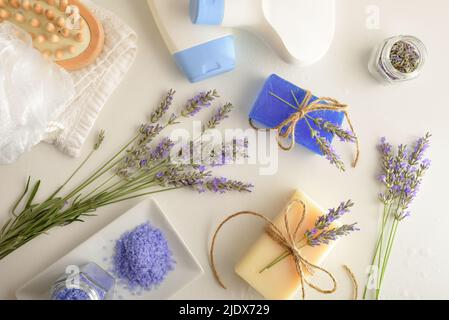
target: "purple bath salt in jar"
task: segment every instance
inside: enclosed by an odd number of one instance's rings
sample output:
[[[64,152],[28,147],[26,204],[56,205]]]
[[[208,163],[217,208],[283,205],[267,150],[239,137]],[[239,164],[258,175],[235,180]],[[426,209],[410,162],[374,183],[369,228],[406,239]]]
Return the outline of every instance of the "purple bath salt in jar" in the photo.
[[[115,285],[115,279],[107,272],[95,263],[89,263],[81,267],[73,266],[67,267],[66,274],[60,277],[53,286],[51,292],[51,300],[107,300],[112,299]]]

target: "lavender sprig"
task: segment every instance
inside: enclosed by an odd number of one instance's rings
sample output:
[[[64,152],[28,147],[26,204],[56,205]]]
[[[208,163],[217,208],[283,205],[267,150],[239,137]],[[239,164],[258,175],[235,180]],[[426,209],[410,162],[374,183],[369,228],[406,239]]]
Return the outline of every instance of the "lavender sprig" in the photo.
[[[316,141],[321,151],[325,156],[326,158],[331,164],[336,166],[339,170],[343,172],[346,170],[344,162],[341,159],[339,155],[338,155],[333,147],[326,138],[321,136],[319,132],[315,130],[312,130],[311,134],[312,136]]]
[[[170,154],[174,146],[174,143],[168,138],[166,137],[162,139],[162,140],[157,146],[150,150],[149,151],[145,158],[140,161],[140,166],[143,167],[147,167],[151,164],[154,164],[158,162],[167,158]]]
[[[203,92],[196,96],[192,99],[188,101],[188,102],[180,114],[184,117],[192,117],[199,113],[203,108],[207,108],[211,106],[211,104],[215,99],[220,97],[217,91],[216,90],[212,90],[207,92]]]
[[[162,171],[158,172],[155,176],[157,180],[161,186],[188,187],[196,189],[198,185],[203,185],[204,179],[211,176],[210,172],[194,170],[189,170],[189,166],[177,165],[171,165]]]
[[[425,158],[425,153],[430,145],[431,134],[427,133],[424,137],[419,138],[416,142],[413,148],[409,148],[405,145],[399,145],[395,154],[393,148],[383,137],[379,146],[379,150],[381,158],[381,173],[378,180],[384,185],[384,189],[379,197],[384,206],[380,230],[372,263],[373,266],[376,265],[378,273],[376,280],[377,287],[374,293],[374,298],[379,299],[383,282],[399,224],[407,218],[411,216],[410,206],[416,197],[418,193],[423,177],[430,167],[430,160]],[[366,285],[363,297],[367,298],[368,288]]]
[[[160,121],[162,118],[168,111],[172,105],[176,91],[170,89],[164,99],[152,114],[150,118],[150,123],[154,124]]]
[[[342,225],[341,227],[328,229],[322,232],[316,236],[310,235],[306,235],[307,240],[307,244],[312,247],[316,247],[322,245],[329,245],[333,241],[335,241],[342,237],[347,236],[351,233],[355,231],[359,231],[360,230],[356,227],[356,223],[348,225]]]
[[[417,165],[419,161],[421,161],[430,145],[430,139],[432,135],[429,133],[425,133],[427,134],[423,137],[419,138],[416,143],[412,153],[410,154],[409,163],[411,165]]]
[[[206,189],[215,193],[219,193],[221,194],[225,193],[229,191],[246,192],[251,192],[254,186],[251,184],[245,183],[238,181],[229,179],[222,177],[215,177],[210,179],[206,179],[203,184]]]
[[[105,139],[105,131],[103,130],[102,129],[98,135],[97,140],[95,144],[93,149],[96,151],[97,150],[99,150]]]
[[[318,230],[323,230],[327,228],[334,222],[340,218],[345,214],[349,212],[350,208],[354,207],[354,203],[350,200],[346,201],[348,202],[343,202],[336,208],[329,209],[328,213],[319,217],[316,222],[314,227]]]
[[[319,127],[321,129],[329,132],[337,136],[343,142],[352,142],[352,143],[356,142],[356,137],[354,133],[352,131],[343,129],[341,126],[338,126],[328,121],[324,121],[324,119],[320,118],[313,118],[307,115],[308,119],[309,119],[313,121],[315,125]]]
[[[344,225],[338,228],[332,227],[332,224],[342,217],[344,215],[350,211],[354,204],[350,199],[346,202],[341,202],[339,206],[336,208],[329,209],[328,213],[319,217],[316,221],[314,227],[310,230],[306,230],[305,234],[304,234],[308,244],[312,246],[316,246],[320,244],[328,244],[331,239],[336,240],[338,237],[346,235],[351,231],[359,230],[355,228],[356,224],[348,225]]]
[[[245,183],[238,181],[222,177],[212,177],[210,171],[206,171],[199,167],[196,170],[185,166],[174,165],[156,174],[156,178],[162,186],[188,187],[201,193],[208,191],[215,193],[223,194],[230,191],[245,192],[251,192],[254,187],[252,184]]]
[[[228,118],[229,118],[229,114],[233,111],[234,107],[231,103],[226,103],[224,106],[220,107],[214,116],[209,120],[207,124],[204,128],[203,131],[204,131],[217,128],[218,125],[224,120]]]
[[[350,211],[348,210],[353,207],[354,203],[350,200],[346,202],[341,202],[337,208],[329,209],[328,213],[319,217],[315,222],[314,227],[310,230],[305,231],[302,238],[296,243],[299,249],[306,247],[306,246],[315,247],[322,245],[328,245],[330,242],[335,241],[342,237],[347,236],[351,233],[360,230],[355,226],[358,224],[346,224],[336,227],[332,224]],[[292,254],[290,253],[292,252],[286,251],[261,270],[260,269],[260,274],[271,268]]]

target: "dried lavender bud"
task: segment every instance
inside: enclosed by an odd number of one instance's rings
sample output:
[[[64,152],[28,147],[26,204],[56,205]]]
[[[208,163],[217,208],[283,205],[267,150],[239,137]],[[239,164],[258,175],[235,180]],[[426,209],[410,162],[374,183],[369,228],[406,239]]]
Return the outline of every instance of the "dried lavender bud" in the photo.
[[[423,159],[425,153],[429,147],[430,145],[430,138],[433,136],[429,133],[428,133],[423,137],[419,138],[415,144],[415,146],[413,152],[411,153],[409,161],[410,165],[416,165],[417,162]]]
[[[320,118],[313,118],[309,116],[307,116],[307,118],[313,121],[315,125],[319,127],[320,129],[325,130],[337,136],[343,142],[353,142],[353,144],[356,140],[356,137],[354,133],[348,130],[346,130],[328,121],[324,121],[324,119]]]
[[[156,174],[155,177],[161,186],[184,187],[193,187],[204,184],[204,179],[210,176],[210,172],[198,171],[195,170],[191,171],[186,171],[190,166],[174,165],[170,165],[165,169]]]
[[[242,139],[236,139],[229,143],[225,143],[221,146],[211,146],[209,150],[212,150],[207,154],[203,154],[203,160],[204,164],[210,165],[212,167],[218,167],[235,163],[237,161],[243,159],[248,158],[248,140],[244,138]],[[203,146],[201,149],[202,151],[207,150],[207,146]],[[207,159],[204,157],[207,156]]]
[[[199,113],[203,108],[207,108],[211,106],[212,102],[217,98],[219,98],[218,92],[215,90],[214,90],[207,92],[203,92],[196,96],[192,99],[188,101],[188,102],[181,114],[184,117],[192,117]]]
[[[353,207],[354,203],[350,200],[346,201],[348,202],[343,202],[336,208],[329,209],[328,213],[325,215],[320,216],[317,220],[315,224],[315,228],[318,230],[323,230],[328,227],[334,222],[340,218],[345,214],[349,212],[349,209]]]
[[[325,137],[321,137],[319,132],[315,130],[311,131],[312,138],[314,138],[319,146],[320,149],[325,156],[326,158],[331,164],[336,166],[339,170],[343,172],[345,171],[345,167],[344,163],[336,152],[332,145],[329,142]]]
[[[215,193],[225,193],[229,191],[247,192],[251,192],[254,187],[252,184],[247,184],[239,181],[231,180],[226,178],[220,177],[216,177],[205,181],[204,185],[206,189]]]
[[[360,231],[356,227],[356,223],[349,225],[344,225],[340,227],[326,230],[316,236],[311,233],[306,235],[307,244],[313,247],[324,245],[328,245],[332,241],[334,241],[341,237],[346,236],[355,231]]]
[[[229,114],[231,113],[234,108],[234,106],[230,103],[228,103],[221,107],[220,107],[216,114],[210,119],[204,129],[204,131],[212,129],[215,129],[220,123],[222,121],[228,118],[229,118]]]
[[[153,113],[150,118],[151,123],[155,124],[156,123],[162,118],[172,105],[174,97],[176,91],[170,89],[164,99],[158,107]]]
[[[418,69],[421,59],[420,54],[417,48],[408,42],[402,41],[397,41],[392,47],[390,54],[390,61],[394,68],[400,72],[405,73],[411,73]]]
[[[140,132],[142,136],[140,140],[139,139],[139,144],[149,143],[153,139],[163,130],[162,126],[158,124],[154,125],[150,124],[145,124],[141,126],[140,131]]]
[[[161,142],[150,152],[148,161],[149,160],[150,162],[154,162],[162,160],[167,158],[170,154],[174,146],[174,144],[169,138],[165,137],[166,138],[163,138]]]
[[[101,146],[104,141],[105,137],[105,131],[103,130],[101,130],[97,138],[97,140],[94,146],[94,150],[98,150]]]

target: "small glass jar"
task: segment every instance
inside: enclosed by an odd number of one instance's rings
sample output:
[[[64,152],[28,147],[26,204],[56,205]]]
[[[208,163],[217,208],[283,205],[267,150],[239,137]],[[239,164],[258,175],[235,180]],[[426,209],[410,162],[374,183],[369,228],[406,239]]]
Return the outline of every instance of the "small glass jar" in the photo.
[[[427,51],[425,46],[417,37],[406,35],[401,35],[386,39],[379,48],[374,50],[369,63],[369,72],[378,80],[386,84],[390,84],[400,82],[411,80],[417,78],[420,74],[423,68],[427,58]],[[414,67],[411,69],[406,71],[402,70],[395,66],[393,54],[395,48],[398,44],[402,44],[406,46],[410,54],[413,54],[415,63]],[[397,60],[400,59],[396,57]]]
[[[94,263],[90,263],[79,268],[74,266],[67,269],[67,273],[59,278],[52,287],[51,294],[51,300],[105,300],[112,299],[115,285],[115,279],[110,274]]]

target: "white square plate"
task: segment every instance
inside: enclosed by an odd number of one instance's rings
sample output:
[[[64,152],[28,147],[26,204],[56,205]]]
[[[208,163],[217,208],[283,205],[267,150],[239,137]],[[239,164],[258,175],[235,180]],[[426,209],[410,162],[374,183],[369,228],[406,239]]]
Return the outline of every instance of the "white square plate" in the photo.
[[[184,287],[202,275],[204,271],[180,237],[156,202],[150,198],[140,203],[117,219],[31,280],[22,287],[16,291],[16,297],[20,300],[44,300],[49,299],[50,289],[52,285],[60,276],[64,274],[67,266],[80,266],[93,261],[106,270],[110,270],[112,266],[112,259],[115,243],[122,234],[144,223],[149,222],[163,232],[168,242],[176,263],[174,271],[170,272],[166,280],[158,287],[150,291],[144,291],[139,294],[131,293],[117,284],[113,299],[120,300],[136,299],[141,300],[161,300],[168,299]]]

